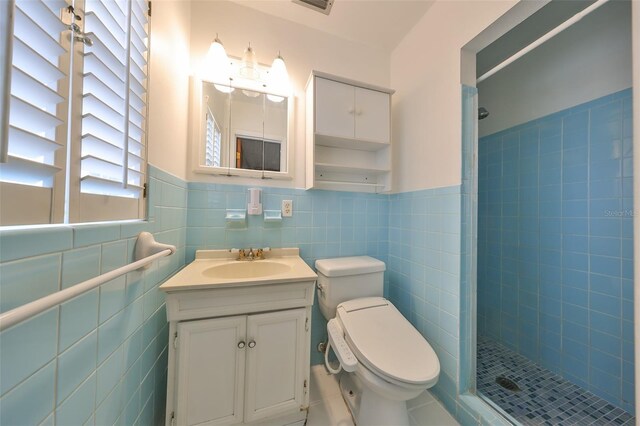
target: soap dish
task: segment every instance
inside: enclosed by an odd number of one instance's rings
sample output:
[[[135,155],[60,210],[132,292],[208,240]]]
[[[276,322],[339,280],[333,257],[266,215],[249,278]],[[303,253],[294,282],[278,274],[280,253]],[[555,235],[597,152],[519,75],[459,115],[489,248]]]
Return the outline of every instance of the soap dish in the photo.
[[[230,209],[226,211],[226,221],[232,223],[245,222],[246,220],[246,210],[242,209]]]
[[[264,210],[263,215],[264,213],[264,222],[281,222],[282,220],[282,215],[280,210]]]

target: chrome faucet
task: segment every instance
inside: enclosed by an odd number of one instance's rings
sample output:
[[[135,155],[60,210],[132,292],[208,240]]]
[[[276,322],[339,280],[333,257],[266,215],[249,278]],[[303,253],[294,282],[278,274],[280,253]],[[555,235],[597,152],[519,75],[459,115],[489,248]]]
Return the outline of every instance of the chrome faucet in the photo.
[[[247,260],[251,261],[255,260],[256,257],[254,252],[252,248],[250,248],[248,253],[246,254]]]

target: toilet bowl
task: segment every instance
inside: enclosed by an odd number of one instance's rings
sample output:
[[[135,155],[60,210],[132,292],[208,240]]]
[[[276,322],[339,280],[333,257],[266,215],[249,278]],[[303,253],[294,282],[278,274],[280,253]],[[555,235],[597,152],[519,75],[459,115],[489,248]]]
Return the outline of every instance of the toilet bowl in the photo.
[[[336,317],[344,333],[345,342],[358,360],[354,373],[361,384],[359,403],[359,407],[350,407],[357,424],[364,425],[384,424],[395,425],[408,425],[406,401],[414,398],[437,382],[440,369],[438,358],[429,344],[389,301],[380,297],[371,297],[352,300],[338,305]]]
[[[437,382],[440,370],[440,365],[436,354],[424,337],[407,321],[391,302],[382,297],[385,265],[382,261],[366,256],[316,260],[316,267],[318,274],[318,299],[320,310],[328,321],[329,345],[335,352],[342,366],[349,373],[341,375],[340,384],[342,394],[350,409],[355,422],[360,426],[383,425],[403,426],[409,424],[406,401],[414,398]],[[336,372],[328,363],[328,348],[324,358],[329,371]]]

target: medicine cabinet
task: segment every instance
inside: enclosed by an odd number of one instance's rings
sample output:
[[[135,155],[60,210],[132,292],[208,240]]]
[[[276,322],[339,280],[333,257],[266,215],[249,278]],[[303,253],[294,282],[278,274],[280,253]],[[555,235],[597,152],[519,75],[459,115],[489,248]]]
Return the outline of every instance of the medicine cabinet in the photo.
[[[192,81],[192,146],[196,151],[194,172],[204,174],[279,179],[291,179],[293,151],[293,96],[287,98],[251,89],[221,85],[198,79],[194,77]]]

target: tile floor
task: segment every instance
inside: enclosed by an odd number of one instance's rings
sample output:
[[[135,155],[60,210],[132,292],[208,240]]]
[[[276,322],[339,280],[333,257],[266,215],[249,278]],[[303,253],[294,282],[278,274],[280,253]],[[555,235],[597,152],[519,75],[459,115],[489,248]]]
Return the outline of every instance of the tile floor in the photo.
[[[477,373],[477,391],[483,394],[518,421],[525,425],[634,425],[635,418],[621,409],[616,407],[593,394],[565,380],[561,377],[543,368],[524,357],[489,339],[478,337]],[[521,390],[518,392],[508,391],[494,382],[499,374],[516,382]]]
[[[322,364],[311,367],[310,403],[307,426],[353,426],[354,424],[348,409],[341,395],[338,383],[337,376],[328,374]],[[410,419],[412,426],[458,426],[457,422],[447,411],[429,392],[425,391],[417,398],[407,403]],[[383,426],[394,426],[392,425],[379,425]]]

